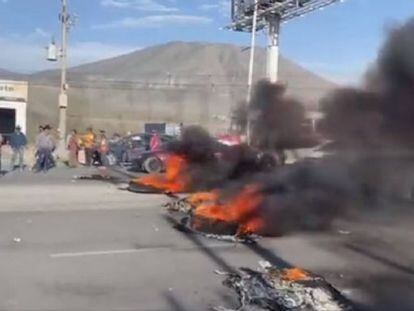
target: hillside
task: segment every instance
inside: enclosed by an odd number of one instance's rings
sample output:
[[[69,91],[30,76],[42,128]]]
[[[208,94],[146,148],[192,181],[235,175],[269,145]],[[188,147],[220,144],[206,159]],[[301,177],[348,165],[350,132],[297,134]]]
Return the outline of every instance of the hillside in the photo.
[[[13,72],[3,69],[0,68],[0,79],[7,80],[20,80],[27,79],[27,76],[23,74]]]
[[[69,79],[75,81],[107,80],[128,81],[139,81],[164,83],[168,82],[190,84],[210,83],[218,85],[233,84],[246,84],[248,69],[249,51],[238,46],[225,44],[172,42],[162,45],[154,46],[125,55],[72,68],[69,74]],[[305,100],[316,101],[328,90],[332,88],[334,84],[305,69],[281,56],[280,67],[281,81],[287,83],[291,93],[296,95]],[[266,51],[262,48],[258,48],[256,54],[255,69],[255,78],[263,77],[265,73]],[[47,71],[34,74],[31,78],[35,81],[55,79],[59,78],[59,71]]]
[[[223,44],[173,42],[144,49],[122,56],[71,68],[68,73],[69,85],[69,104],[68,117],[69,127],[77,128],[81,130],[90,125],[97,127],[120,132],[141,130],[143,123],[150,121],[184,122],[186,124],[201,124],[216,132],[225,130],[228,126],[231,109],[245,98],[248,67],[249,51],[233,45]],[[57,124],[57,101],[60,76],[59,70],[34,73],[29,76],[29,129],[34,132],[38,125],[44,123]],[[288,59],[281,57],[280,68],[280,80],[287,84],[289,93],[302,101],[308,109],[314,109],[320,98],[336,85],[297,65]],[[264,49],[257,49],[254,79],[264,78],[265,72],[266,53]]]

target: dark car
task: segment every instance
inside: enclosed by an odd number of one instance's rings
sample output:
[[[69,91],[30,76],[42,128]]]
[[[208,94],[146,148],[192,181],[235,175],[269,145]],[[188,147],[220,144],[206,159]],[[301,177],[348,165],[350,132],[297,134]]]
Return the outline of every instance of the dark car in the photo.
[[[116,158],[118,163],[130,164],[136,160],[141,158],[141,155],[150,151],[150,146],[151,134],[144,133],[140,133],[127,136],[117,141],[110,141],[109,146],[110,151]],[[160,135],[161,146],[173,140],[173,137],[168,135]]]
[[[166,149],[161,147],[160,150],[143,152],[141,153],[131,161],[131,165],[129,169],[136,172],[158,173],[165,170],[165,164],[167,159],[169,158],[170,154]],[[241,144],[240,136],[234,135],[224,135],[217,138],[217,152],[221,154],[223,148],[229,148],[232,146],[236,146]],[[174,138],[167,136],[164,140],[162,144],[165,147],[168,142],[172,142]],[[218,154],[215,156],[220,157],[220,155]],[[160,140],[163,140],[162,135]]]
[[[267,152],[260,152],[249,147],[241,142],[241,138],[236,135],[225,135],[217,137],[214,156],[217,161],[224,163],[230,163],[234,166],[230,175],[231,178],[251,172],[264,171],[268,171],[281,163],[278,154]],[[139,157],[133,160],[129,169],[136,172],[158,173],[163,172],[166,168],[166,163],[171,154],[171,152],[166,149],[152,152],[150,151],[139,154]]]

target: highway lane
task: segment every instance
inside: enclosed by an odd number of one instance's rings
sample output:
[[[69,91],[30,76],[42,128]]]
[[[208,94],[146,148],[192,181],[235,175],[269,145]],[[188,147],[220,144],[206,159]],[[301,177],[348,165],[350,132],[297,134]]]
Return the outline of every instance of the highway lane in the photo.
[[[389,310],[390,306],[400,306],[402,311],[414,305],[413,298],[410,294],[414,288],[412,265],[413,256],[411,218],[405,220],[388,218],[386,224],[376,220],[339,221],[330,232],[314,234],[301,233],[279,238],[268,238],[260,240],[258,245],[250,246],[222,242],[180,232],[173,228],[161,206],[167,197],[160,195],[138,195],[119,190],[116,184],[97,181],[72,181],[74,171],[58,170],[49,175],[34,177],[28,173],[7,176],[0,183],[0,273],[0,310],[209,310],[212,306],[223,305],[232,307],[236,305],[233,293],[221,285],[222,278],[214,273],[215,270],[231,270],[241,266],[257,268],[259,260],[267,260],[277,265],[299,266],[324,276],[352,299],[375,310]]]

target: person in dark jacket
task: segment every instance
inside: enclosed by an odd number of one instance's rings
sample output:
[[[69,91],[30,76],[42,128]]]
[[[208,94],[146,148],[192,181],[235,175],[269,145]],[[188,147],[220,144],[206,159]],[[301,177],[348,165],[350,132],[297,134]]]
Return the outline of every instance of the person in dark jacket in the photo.
[[[39,172],[41,171],[46,172],[50,169],[55,166],[54,158],[52,154],[56,147],[55,140],[50,132],[52,128],[48,125],[43,127],[43,132],[39,134],[36,140],[36,147],[38,156],[37,161],[35,168],[35,172]]]
[[[24,133],[21,132],[21,128],[20,126],[16,126],[15,132],[10,136],[9,143],[13,151],[12,160],[12,165],[13,169],[17,168],[19,166],[22,171],[24,168],[24,151],[27,144],[27,139]],[[18,157],[19,163],[18,161],[18,166],[16,166],[16,160]]]
[[[2,172],[2,162],[1,164],[2,158],[2,151],[3,141],[3,137],[0,132],[0,176]]]

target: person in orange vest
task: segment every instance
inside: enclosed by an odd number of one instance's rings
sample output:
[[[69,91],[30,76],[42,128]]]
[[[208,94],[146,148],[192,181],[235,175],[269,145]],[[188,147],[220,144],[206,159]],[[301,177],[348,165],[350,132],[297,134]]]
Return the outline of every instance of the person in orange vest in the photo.
[[[93,154],[95,150],[96,136],[94,132],[92,127],[87,128],[87,132],[83,135],[82,140],[85,151],[86,161],[86,165],[90,165],[92,164],[92,160]]]
[[[106,136],[106,132],[104,130],[100,130],[100,135],[98,145],[98,150],[97,150],[99,154],[97,158],[98,161],[100,165],[104,165],[104,167],[107,163],[106,158],[109,151],[109,147],[108,140]]]
[[[155,131],[153,131],[150,141],[150,151],[155,151],[159,150],[161,146],[161,142],[160,135]]]

